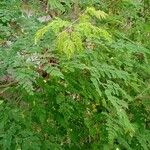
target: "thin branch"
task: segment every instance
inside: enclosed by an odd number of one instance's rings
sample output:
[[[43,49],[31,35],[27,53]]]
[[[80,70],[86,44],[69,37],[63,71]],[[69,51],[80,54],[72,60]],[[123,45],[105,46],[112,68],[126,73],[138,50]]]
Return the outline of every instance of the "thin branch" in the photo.
[[[147,87],[146,89],[134,98],[135,100],[143,97],[143,95],[146,91],[150,89],[150,87]],[[144,95],[144,97],[145,97],[145,96]],[[149,98],[150,98],[150,97],[149,96]]]
[[[84,15],[85,11],[85,8],[82,12],[81,10],[81,15],[76,19],[67,27],[61,32],[56,36],[56,39],[64,32],[68,30],[70,28],[79,20],[82,15]]]
[[[0,84],[0,88],[4,88],[12,86],[18,83],[17,81],[13,81],[15,82],[11,82],[7,84],[1,85]]]

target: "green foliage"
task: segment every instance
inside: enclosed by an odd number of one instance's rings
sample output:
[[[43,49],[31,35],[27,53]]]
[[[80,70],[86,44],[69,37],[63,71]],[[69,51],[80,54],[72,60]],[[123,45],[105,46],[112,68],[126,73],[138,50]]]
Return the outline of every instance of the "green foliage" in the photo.
[[[150,115],[150,96],[150,45],[147,39],[149,38],[149,26],[150,18],[148,15],[150,11],[148,6],[150,5],[149,1],[128,0],[116,1],[81,0],[77,1],[71,0],[64,1],[60,0],[30,1],[18,1],[20,0],[6,1],[2,0],[0,3],[0,108],[0,149],[35,150],[46,150],[51,149],[66,150],[77,149],[108,150],[118,149],[141,150],[146,150],[150,149]],[[37,17],[49,14],[53,18],[48,22],[40,22]],[[28,9],[34,14],[29,14],[23,13],[24,9]]]
[[[78,21],[79,20],[75,20],[73,23],[66,21],[64,21],[58,18],[59,19],[54,20],[44,27],[42,29],[38,30],[35,36],[35,44],[42,38],[45,33],[49,31],[49,30],[55,34],[54,45],[56,42],[56,50],[57,48],[59,52],[60,51],[64,52],[67,56],[69,58],[73,55],[75,51],[79,51],[84,50],[82,49],[87,47],[83,47],[84,44],[83,41],[88,39],[88,42],[92,42],[93,40],[98,38],[102,38],[109,41],[111,40],[111,37],[108,32],[100,27],[95,26],[91,24],[90,20],[86,20],[86,21],[82,19]],[[93,8],[87,8],[87,10],[81,16],[82,18],[86,16],[87,17],[94,16],[99,19],[107,17],[106,16],[106,14],[102,11],[97,11]]]

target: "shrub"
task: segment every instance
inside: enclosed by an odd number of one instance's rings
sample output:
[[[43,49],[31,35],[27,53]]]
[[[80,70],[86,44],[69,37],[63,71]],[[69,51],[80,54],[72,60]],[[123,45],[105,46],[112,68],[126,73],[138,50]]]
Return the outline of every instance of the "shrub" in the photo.
[[[0,41],[1,48],[0,53],[1,74],[0,87],[0,107],[1,111],[0,120],[0,149],[31,149],[35,150],[42,149],[105,149],[128,149],[147,150],[150,148],[149,117],[150,71],[149,64],[150,56],[149,43],[143,39],[150,37],[148,28],[149,18],[147,14],[148,8],[144,5],[148,5],[148,1],[141,2],[123,1],[90,1],[68,1],[64,2],[57,0],[44,2],[36,1],[28,3],[16,0],[11,2],[1,1],[0,5],[2,9],[0,23],[1,40]],[[56,12],[51,21],[47,23],[40,23],[37,18],[42,15],[41,11],[42,7],[46,8],[46,13]],[[30,8],[34,14],[30,16],[22,13],[21,5]],[[10,8],[14,8],[15,12],[9,12]],[[140,21],[145,18],[145,25]],[[7,17],[3,9],[7,12]],[[143,19],[143,11],[145,15]]]

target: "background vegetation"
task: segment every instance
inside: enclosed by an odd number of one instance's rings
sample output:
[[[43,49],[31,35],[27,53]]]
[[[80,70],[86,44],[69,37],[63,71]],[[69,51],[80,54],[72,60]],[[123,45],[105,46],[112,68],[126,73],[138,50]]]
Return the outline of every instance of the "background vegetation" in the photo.
[[[150,61],[150,1],[148,0],[45,0],[0,0],[0,113],[0,149],[5,150],[83,150],[150,150]]]

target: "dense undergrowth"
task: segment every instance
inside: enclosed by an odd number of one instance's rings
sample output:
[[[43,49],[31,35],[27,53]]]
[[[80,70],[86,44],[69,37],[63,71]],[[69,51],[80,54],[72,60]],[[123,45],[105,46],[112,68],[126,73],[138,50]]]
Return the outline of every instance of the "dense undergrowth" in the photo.
[[[0,3],[0,149],[5,150],[70,150],[116,150],[150,150],[150,61],[150,4],[149,0],[64,0],[29,0],[1,0]]]

